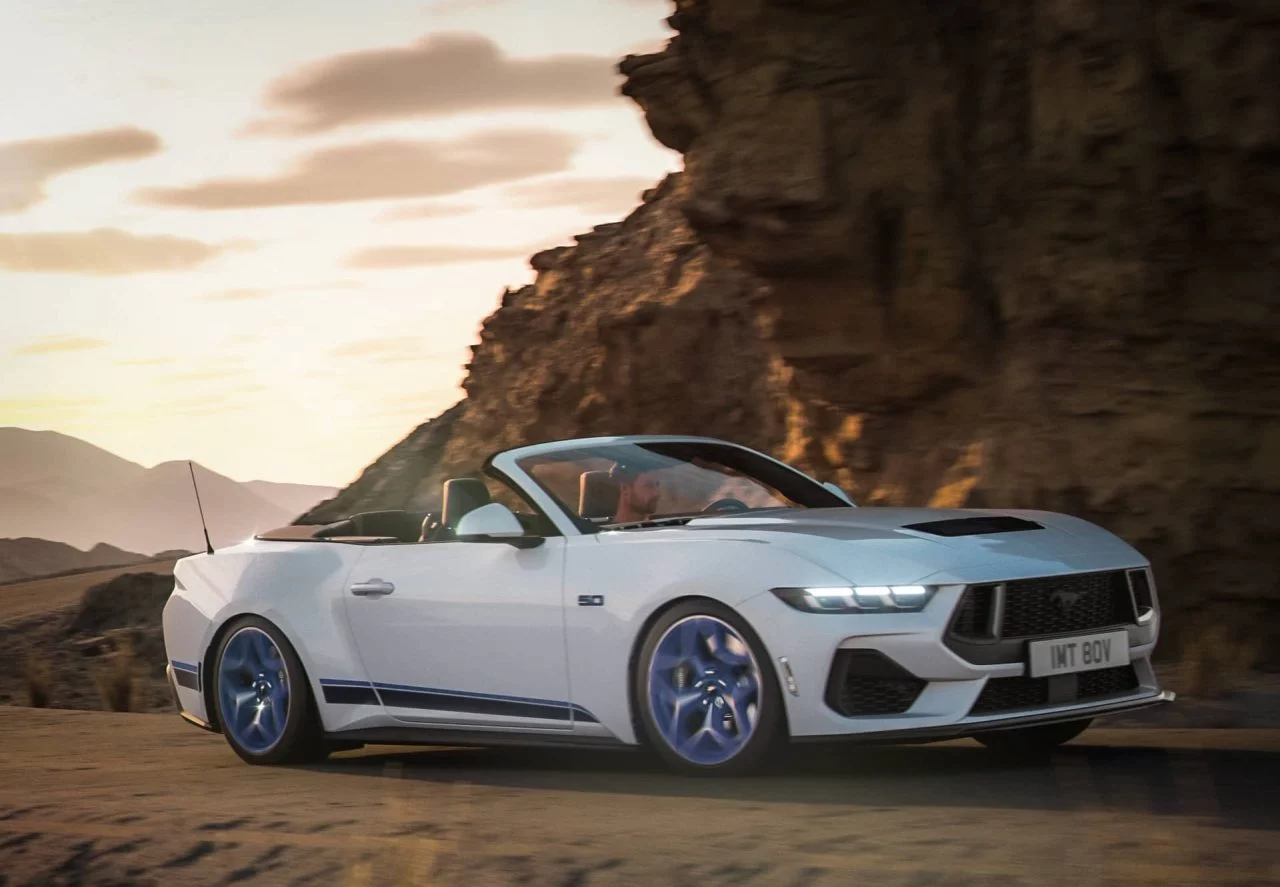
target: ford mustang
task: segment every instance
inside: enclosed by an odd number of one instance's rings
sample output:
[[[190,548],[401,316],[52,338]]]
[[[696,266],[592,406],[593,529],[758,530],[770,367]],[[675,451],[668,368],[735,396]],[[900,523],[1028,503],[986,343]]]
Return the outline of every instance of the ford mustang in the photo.
[[[1080,734],[1094,718],[1173,700],[1158,684],[1150,662],[1161,618],[1150,562],[1118,537],[1082,519],[1044,511],[859,507],[841,490],[753,449],[705,437],[645,435],[555,441],[491,455],[477,474],[443,481],[436,510],[363,512],[324,526],[289,526],[179,561],[162,618],[169,679],[178,713],[197,726],[220,733],[243,760],[261,764],[305,760],[370,743],[476,745],[507,743],[650,748],[676,770],[740,773],[759,766],[782,744],[825,741],[914,741],[969,737],[1002,752],[1044,753]]]

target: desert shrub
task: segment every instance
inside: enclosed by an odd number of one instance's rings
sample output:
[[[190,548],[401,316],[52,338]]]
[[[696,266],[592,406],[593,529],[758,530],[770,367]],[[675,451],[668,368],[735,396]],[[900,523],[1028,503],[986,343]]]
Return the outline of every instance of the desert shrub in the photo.
[[[52,678],[48,663],[31,655],[26,661],[24,669],[24,677],[29,705],[34,708],[44,708],[49,706],[52,695]]]
[[[102,667],[93,675],[105,710],[119,712],[133,711],[135,687],[135,660],[131,643],[126,639],[121,639],[120,645],[110,659],[109,663]]]

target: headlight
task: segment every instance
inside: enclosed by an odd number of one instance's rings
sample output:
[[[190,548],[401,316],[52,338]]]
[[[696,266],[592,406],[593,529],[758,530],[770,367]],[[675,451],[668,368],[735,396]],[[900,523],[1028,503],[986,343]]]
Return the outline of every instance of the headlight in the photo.
[[[916,612],[923,609],[936,591],[936,586],[907,585],[903,586],[813,587],[787,587],[771,589],[772,593],[784,602],[796,609],[808,612],[837,613],[872,612]]]

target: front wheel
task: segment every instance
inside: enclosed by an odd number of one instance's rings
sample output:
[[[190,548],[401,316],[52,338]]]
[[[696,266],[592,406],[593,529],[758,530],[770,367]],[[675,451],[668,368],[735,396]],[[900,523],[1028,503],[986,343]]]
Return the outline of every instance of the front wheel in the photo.
[[[641,647],[634,678],[634,697],[643,730],[650,746],[673,768],[687,773],[744,773],[763,764],[786,730],[782,699],[770,661],[758,636],[742,618],[726,607],[710,601],[693,601],[675,606],[660,617],[650,629]]]
[[[1091,718],[1005,730],[994,731],[973,736],[977,741],[995,751],[1014,756],[1041,756],[1050,754],[1053,750],[1075,738],[1091,725]]]
[[[300,660],[279,629],[266,620],[255,616],[244,616],[232,624],[220,643],[215,660],[217,714],[223,734],[234,751],[245,761],[254,764],[294,763],[322,758],[326,752],[316,727],[310,690]]]

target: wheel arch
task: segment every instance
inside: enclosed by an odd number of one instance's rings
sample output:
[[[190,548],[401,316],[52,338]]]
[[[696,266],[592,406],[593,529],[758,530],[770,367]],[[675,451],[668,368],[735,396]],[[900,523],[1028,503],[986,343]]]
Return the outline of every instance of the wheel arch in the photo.
[[[704,602],[728,609],[748,626],[763,648],[767,679],[773,680],[781,693],[781,688],[771,654],[762,635],[745,615],[729,603],[708,595],[686,594],[665,602],[646,617],[633,639],[627,666],[627,701],[633,729],[639,745],[647,745],[639,711],[639,703],[635,691],[640,652],[653,626],[665,613],[682,604],[693,602]],[[781,708],[785,736],[791,736],[785,703]]]
[[[261,613],[250,611],[238,611],[227,616],[219,625],[212,635],[209,643],[202,657],[202,672],[205,677],[202,682],[201,691],[204,699],[208,724],[216,733],[222,733],[216,702],[216,656],[223,639],[237,623],[247,617],[252,617],[263,620],[279,633],[289,643],[298,659],[298,663],[303,672],[304,679],[310,688],[311,680],[305,660],[298,652],[299,648],[293,637],[277,621]],[[318,703],[314,692],[308,694],[310,714],[319,723]]]

